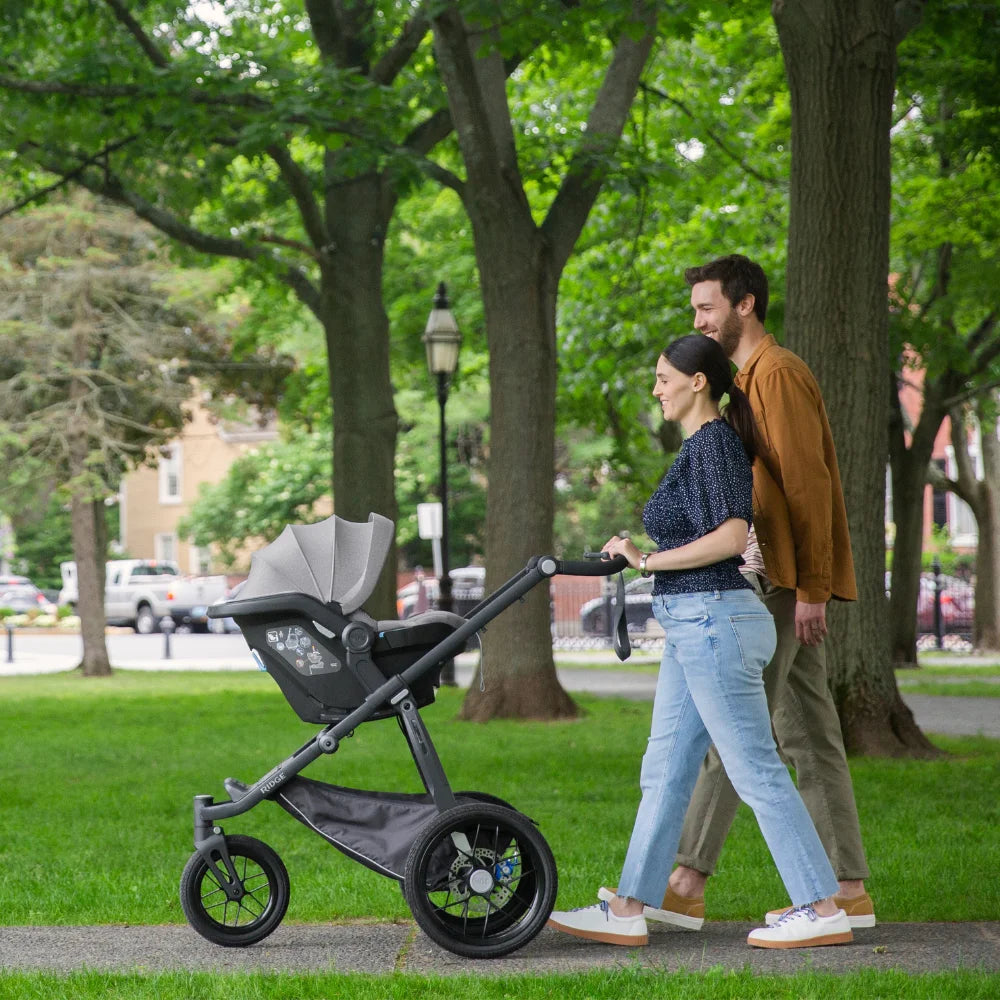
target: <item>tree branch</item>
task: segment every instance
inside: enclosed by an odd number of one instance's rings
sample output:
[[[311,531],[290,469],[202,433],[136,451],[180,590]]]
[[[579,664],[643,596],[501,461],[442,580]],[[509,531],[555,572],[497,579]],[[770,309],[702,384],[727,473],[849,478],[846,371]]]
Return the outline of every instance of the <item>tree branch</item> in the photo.
[[[382,86],[390,84],[414,54],[429,30],[430,26],[425,14],[422,10],[407,22],[400,34],[391,46],[376,63],[370,74],[370,78],[376,83]]]
[[[561,270],[569,256],[609,169],[603,160],[619,141],[655,37],[658,6],[646,0],[634,0],[631,16],[616,45],[613,56],[588,117],[587,128],[560,187],[541,227],[549,242],[557,272]],[[642,30],[642,37],[636,40],[636,27]]]
[[[287,149],[275,143],[267,147],[267,151],[277,165],[286,184],[298,208],[306,232],[317,252],[331,241],[320,210],[315,198],[311,181],[305,170],[296,162]]]
[[[128,9],[118,0],[104,0],[117,19],[133,37],[152,63],[159,68],[165,68],[169,66],[169,61],[165,54],[160,51],[152,40],[133,17]]]
[[[241,240],[213,235],[194,228],[176,216],[152,204],[133,191],[127,190],[118,177],[105,168],[97,167],[100,172],[97,176],[88,176],[88,168],[95,168],[95,162],[102,154],[89,157],[81,166],[68,170],[52,162],[40,164],[44,169],[67,180],[71,179],[93,193],[128,207],[138,216],[166,235],[193,249],[206,254],[256,262],[270,256],[264,248],[252,246]],[[278,277],[293,290],[302,302],[321,320],[321,297],[318,290],[303,271],[295,266],[285,264],[278,272]]]
[[[896,0],[894,12],[894,41],[897,46],[908,34],[918,26],[922,18],[924,8],[927,0]]]
[[[762,183],[768,185],[774,185],[778,183],[778,179],[761,173],[748,164],[745,159],[736,151],[730,148],[714,129],[705,126],[685,103],[654,86],[640,83],[640,89],[649,94],[666,101],[674,106],[689,118],[705,129],[704,135],[725,155],[731,159],[746,173]]]
[[[49,80],[36,80],[0,75],[0,88],[23,93],[42,95],[54,94],[103,100],[129,100],[148,99],[162,96],[162,92],[137,85],[106,85],[78,84]],[[248,93],[220,94],[209,93],[199,89],[189,89],[175,93],[177,99],[188,103],[211,106],[240,107],[256,111],[273,111],[273,104],[256,95]],[[288,122],[304,123],[312,120],[301,115],[287,117]]]
[[[121,140],[117,140],[108,144],[95,154],[87,158],[77,167],[67,172],[55,171],[50,172],[60,174],[60,180],[52,184],[38,189],[7,208],[0,210],[0,219],[12,214],[44,197],[49,193],[77,180],[80,175],[89,167],[104,159],[111,153],[136,140],[138,137],[133,135]]]

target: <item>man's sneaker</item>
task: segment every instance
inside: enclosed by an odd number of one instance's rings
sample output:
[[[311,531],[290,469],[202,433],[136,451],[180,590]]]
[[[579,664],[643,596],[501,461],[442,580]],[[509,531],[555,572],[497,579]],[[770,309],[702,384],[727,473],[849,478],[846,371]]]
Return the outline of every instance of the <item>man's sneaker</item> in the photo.
[[[618,945],[637,946],[648,944],[648,935],[646,922],[642,915],[631,917],[618,917],[611,911],[608,902],[601,903],[568,911],[553,911],[548,921],[549,926],[574,936],[600,942]]]
[[[844,910],[848,917],[852,929],[863,929],[875,927],[876,923],[871,897],[866,893],[856,897],[846,898],[838,895],[834,897],[835,905]],[[773,926],[788,909],[768,911],[765,916],[765,922],[767,926]]]
[[[820,917],[810,905],[786,910],[772,926],[752,930],[748,936],[747,943],[755,947],[775,949],[809,947],[849,943],[854,939],[848,917],[841,908],[830,917]]]
[[[669,924],[690,930],[700,930],[704,922],[705,907],[703,897],[685,897],[675,893],[668,885],[662,904],[662,908],[644,906],[643,915],[646,919]],[[598,891],[598,898],[608,902],[617,895],[617,889],[601,886]]]

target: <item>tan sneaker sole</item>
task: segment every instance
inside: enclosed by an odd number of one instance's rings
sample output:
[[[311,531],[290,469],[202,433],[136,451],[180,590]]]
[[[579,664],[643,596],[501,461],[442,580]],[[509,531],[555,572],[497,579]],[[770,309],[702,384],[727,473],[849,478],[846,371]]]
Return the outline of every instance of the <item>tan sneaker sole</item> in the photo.
[[[551,919],[547,921],[547,925],[561,932],[580,938],[613,945],[634,946],[648,946],[648,935],[639,936],[633,935],[619,935],[608,932],[585,930],[564,925]]]

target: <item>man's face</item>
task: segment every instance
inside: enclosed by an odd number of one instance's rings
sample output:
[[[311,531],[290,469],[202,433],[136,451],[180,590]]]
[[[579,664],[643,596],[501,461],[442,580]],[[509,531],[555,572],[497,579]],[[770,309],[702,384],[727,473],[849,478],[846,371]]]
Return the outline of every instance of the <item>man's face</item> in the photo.
[[[723,349],[727,357],[732,357],[738,347],[743,331],[743,321],[736,309],[731,305],[724,295],[719,280],[700,282],[691,287],[691,304],[694,311],[694,326],[695,330],[716,340]]]

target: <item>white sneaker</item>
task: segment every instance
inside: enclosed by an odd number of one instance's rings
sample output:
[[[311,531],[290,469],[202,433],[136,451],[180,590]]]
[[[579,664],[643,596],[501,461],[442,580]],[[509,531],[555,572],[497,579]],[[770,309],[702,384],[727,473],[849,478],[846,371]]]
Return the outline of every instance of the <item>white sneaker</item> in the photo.
[[[773,925],[751,931],[747,940],[751,946],[771,949],[809,947],[849,943],[854,939],[850,923],[844,910],[840,909],[834,914],[827,917],[819,916],[811,906],[803,906],[786,910]]]
[[[607,901],[602,903],[568,911],[553,911],[547,924],[555,929],[577,937],[616,945],[635,946],[648,945],[648,935],[646,921],[642,915],[631,917],[618,917],[611,911]]]
[[[834,903],[847,914],[852,930],[872,928],[876,926],[876,921],[872,899],[868,893],[863,893],[859,896],[845,897],[838,895],[834,896]],[[772,926],[790,909],[786,907],[782,909],[770,910],[765,915],[765,925]]]

